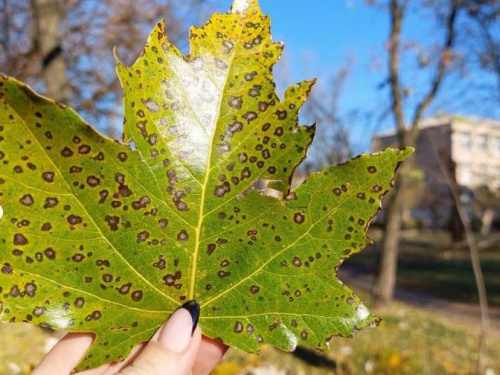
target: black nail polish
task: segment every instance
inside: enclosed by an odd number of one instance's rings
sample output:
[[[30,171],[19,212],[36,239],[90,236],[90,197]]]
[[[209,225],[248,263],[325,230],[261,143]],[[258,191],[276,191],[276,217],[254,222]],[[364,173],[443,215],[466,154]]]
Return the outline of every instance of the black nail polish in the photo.
[[[187,302],[182,305],[182,308],[187,309],[190,314],[191,315],[193,324],[192,329],[192,334],[193,334],[198,324],[198,322],[200,314],[200,306],[199,304],[196,300],[192,300]]]

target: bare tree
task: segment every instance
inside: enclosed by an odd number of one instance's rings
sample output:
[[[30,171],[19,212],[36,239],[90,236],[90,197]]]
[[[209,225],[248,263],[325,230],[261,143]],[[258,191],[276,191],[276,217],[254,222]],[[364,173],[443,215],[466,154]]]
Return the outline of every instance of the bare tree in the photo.
[[[62,52],[62,45],[61,22],[64,17],[63,8],[59,0],[32,0],[31,5],[31,15],[33,22],[33,46],[40,54],[42,58],[41,71],[46,87],[45,91],[47,95],[59,101],[68,102],[70,95],[69,86],[66,71],[66,62]]]
[[[409,108],[405,108],[405,97],[407,93],[401,82],[402,69],[400,65],[401,53],[401,35],[409,0],[390,0],[389,8],[391,23],[388,44],[388,58],[389,82],[392,101],[392,111],[395,121],[396,133],[399,146],[414,145],[419,133],[419,124],[426,110],[438,93],[453,57],[452,50],[455,42],[457,14],[459,10],[459,0],[447,0],[447,14],[445,24],[445,37],[439,53],[439,59],[432,79],[427,90],[421,99],[416,104],[412,118],[408,128],[406,127],[405,114]],[[382,240],[378,272],[372,294],[374,305],[382,307],[387,306],[393,298],[396,281],[398,251],[402,216],[405,202],[401,193],[404,180],[405,173],[400,173],[398,182],[395,187],[386,204],[386,209],[384,233]],[[412,163],[408,163],[402,168],[408,168]]]
[[[0,71],[25,81],[47,95],[71,105],[94,124],[111,135],[117,136],[120,116],[122,92],[114,71],[113,48],[117,45],[120,57],[127,63],[131,63],[139,54],[153,25],[161,19],[166,19],[166,31],[170,40],[182,47],[186,46],[187,25],[198,21],[198,17],[206,8],[200,5],[204,0],[139,0],[135,1],[115,0],[0,0]]]
[[[465,8],[469,17],[465,26],[466,35],[463,36],[469,40],[469,50],[472,51],[472,63],[477,64],[480,68],[496,77],[496,86],[493,91],[495,99],[500,103],[500,2],[493,0],[463,0]],[[472,20],[472,24],[470,24],[469,20]]]
[[[350,72],[349,68],[350,64],[348,63],[342,66],[331,76],[330,80],[323,90],[319,89],[314,90],[306,103],[303,112],[305,117],[313,119],[319,124],[317,135],[310,153],[303,166],[307,173],[308,172],[321,169],[327,166],[345,161],[352,154],[350,146],[348,126],[345,124],[352,118],[351,114],[343,114],[340,110],[340,102],[343,91]]]
[[[438,160],[442,174],[446,180],[455,204],[456,211],[463,228],[466,246],[468,248],[479,298],[479,304],[481,316],[481,332],[476,364],[474,373],[478,375],[482,374],[484,370],[487,338],[490,322],[489,309],[486,286],[479,256],[480,248],[473,233],[472,226],[465,207],[462,201],[460,187],[456,179],[455,166],[447,153],[438,151],[434,141],[430,141],[431,146],[439,156]]]

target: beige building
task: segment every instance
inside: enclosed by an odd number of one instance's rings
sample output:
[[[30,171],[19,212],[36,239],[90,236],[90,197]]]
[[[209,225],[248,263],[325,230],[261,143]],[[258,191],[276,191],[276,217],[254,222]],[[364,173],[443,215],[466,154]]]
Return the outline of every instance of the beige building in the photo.
[[[449,212],[452,205],[448,186],[444,177],[443,168],[450,168],[450,164],[454,164],[454,171],[457,182],[461,187],[472,190],[480,186],[487,186],[493,189],[500,189],[500,121],[472,118],[445,116],[440,116],[427,119],[421,123],[419,136],[416,144],[415,163],[423,172],[426,187],[424,199],[419,208],[428,212],[419,216],[428,216],[429,210],[434,212],[431,216],[438,217],[449,216]],[[373,150],[379,150],[397,143],[394,131],[375,135],[372,145]],[[448,211],[448,215],[443,214]]]
[[[421,130],[416,146],[416,154],[417,162],[424,172],[434,174],[441,174],[439,162],[445,156],[455,164],[456,176],[459,185],[472,189],[477,187],[486,185],[492,188],[500,188],[500,121],[460,117],[443,116],[424,120],[420,126]],[[395,131],[378,134],[373,140],[373,149],[378,150],[396,144]]]

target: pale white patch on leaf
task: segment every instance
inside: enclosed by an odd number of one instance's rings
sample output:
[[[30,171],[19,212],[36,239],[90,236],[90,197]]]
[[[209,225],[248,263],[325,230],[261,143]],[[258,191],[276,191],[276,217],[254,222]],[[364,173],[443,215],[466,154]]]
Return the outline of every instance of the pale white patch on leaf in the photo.
[[[248,0],[235,0],[233,3],[232,8],[232,12],[235,13],[246,13],[250,5],[250,1]]]

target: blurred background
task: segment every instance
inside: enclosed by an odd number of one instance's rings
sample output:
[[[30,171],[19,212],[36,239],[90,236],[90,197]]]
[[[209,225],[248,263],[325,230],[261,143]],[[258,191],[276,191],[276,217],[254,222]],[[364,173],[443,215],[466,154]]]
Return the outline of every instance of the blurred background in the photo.
[[[359,333],[355,339],[332,339],[329,353],[320,353],[299,347],[293,355],[267,347],[259,357],[231,349],[214,373],[219,375],[302,374],[500,374],[500,0],[260,0],[263,11],[271,16],[274,40],[285,40],[285,53],[274,71],[279,93],[296,81],[316,77],[320,79],[301,114],[302,124],[318,123],[318,136],[296,177],[299,182],[310,173],[360,153],[375,152],[389,146],[416,145],[416,155],[401,168],[395,190],[384,199],[384,208],[368,232],[375,244],[343,263],[339,274],[385,322],[381,327]],[[103,133],[119,139],[122,131],[122,91],[114,73],[113,47],[127,65],[137,58],[153,25],[160,19],[166,19],[166,33],[187,54],[189,25],[202,25],[212,12],[225,12],[232,0],[0,0],[0,71],[29,83],[33,88],[73,107]],[[61,336],[33,326],[0,324],[0,374],[26,374]]]

